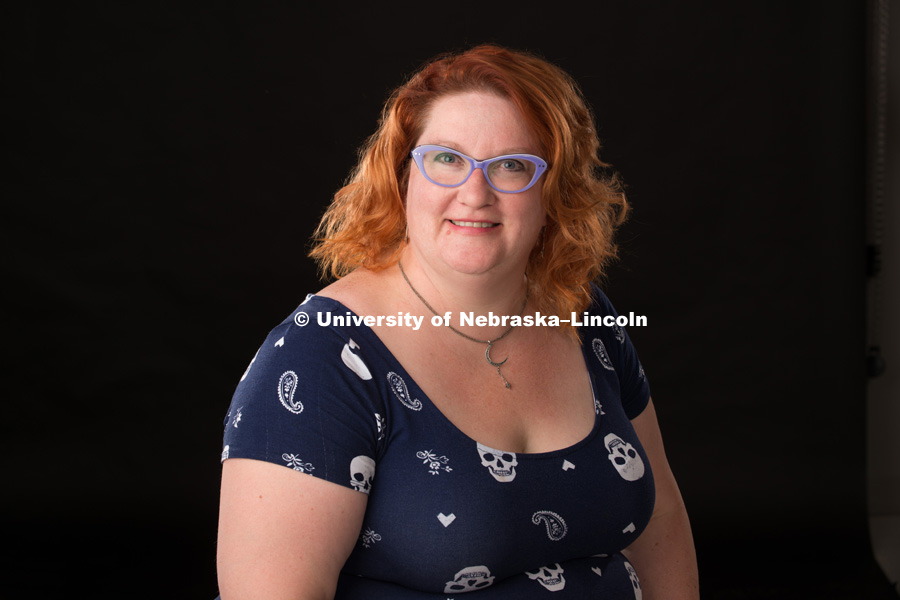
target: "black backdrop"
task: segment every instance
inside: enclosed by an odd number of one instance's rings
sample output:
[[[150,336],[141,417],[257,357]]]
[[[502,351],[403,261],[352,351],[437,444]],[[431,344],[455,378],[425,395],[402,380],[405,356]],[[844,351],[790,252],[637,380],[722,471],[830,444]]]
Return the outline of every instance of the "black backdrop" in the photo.
[[[599,2],[583,8],[544,4],[480,6],[452,3],[396,5],[221,3],[216,6],[102,3],[4,7],[7,145],[2,227],[7,399],[2,422],[4,545],[15,553],[2,567],[4,580],[29,598],[44,592],[211,598],[215,595],[215,540],[221,425],[233,388],[265,334],[319,285],[306,242],[331,194],[341,185],[389,90],[434,53],[488,41],[536,51],[575,75],[594,108],[606,158],[622,173],[635,208],[621,235],[622,261],[611,270],[605,287],[619,309],[648,315],[650,327],[631,332],[650,378],[670,458],[692,516],[705,598],[881,598],[891,593],[869,552],[864,493],[864,109],[866,12],[863,2]]]

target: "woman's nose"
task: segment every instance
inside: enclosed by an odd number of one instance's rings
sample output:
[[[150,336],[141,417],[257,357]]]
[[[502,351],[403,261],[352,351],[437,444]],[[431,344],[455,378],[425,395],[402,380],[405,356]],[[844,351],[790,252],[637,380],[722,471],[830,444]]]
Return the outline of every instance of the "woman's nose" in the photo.
[[[466,182],[459,186],[457,194],[457,200],[469,207],[476,208],[492,205],[497,199],[495,190],[490,187],[484,173],[481,169],[475,169]]]

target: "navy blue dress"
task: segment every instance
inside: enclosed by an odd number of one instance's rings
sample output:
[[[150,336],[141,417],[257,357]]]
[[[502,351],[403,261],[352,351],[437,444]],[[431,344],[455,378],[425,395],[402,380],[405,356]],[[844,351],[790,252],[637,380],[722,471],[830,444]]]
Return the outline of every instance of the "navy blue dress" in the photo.
[[[319,326],[317,312],[346,316],[351,311],[333,299],[311,296],[268,336],[240,380],[226,418],[222,460],[238,457],[268,461],[369,494],[362,531],[339,579],[336,598],[444,600],[466,593],[475,599],[588,598],[641,599],[637,573],[620,552],[638,537],[651,517],[655,494],[649,462],[630,423],[648,405],[650,389],[634,348],[622,327],[582,327],[583,354],[593,385],[595,420],[591,433],[576,445],[552,452],[525,454],[487,447],[461,432],[435,407],[370,328],[364,326]],[[595,287],[591,315],[616,315],[606,296]],[[284,568],[291,567],[290,557],[285,557]]]

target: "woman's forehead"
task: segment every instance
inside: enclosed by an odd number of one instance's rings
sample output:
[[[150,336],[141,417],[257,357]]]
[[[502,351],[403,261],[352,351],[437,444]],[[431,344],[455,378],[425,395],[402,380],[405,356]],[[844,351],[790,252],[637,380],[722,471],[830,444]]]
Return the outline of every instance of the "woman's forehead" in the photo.
[[[480,159],[503,154],[522,153],[537,153],[539,146],[536,139],[518,108],[508,99],[493,93],[474,91],[441,97],[434,101],[426,114],[421,133],[415,145],[432,144],[447,146]]]

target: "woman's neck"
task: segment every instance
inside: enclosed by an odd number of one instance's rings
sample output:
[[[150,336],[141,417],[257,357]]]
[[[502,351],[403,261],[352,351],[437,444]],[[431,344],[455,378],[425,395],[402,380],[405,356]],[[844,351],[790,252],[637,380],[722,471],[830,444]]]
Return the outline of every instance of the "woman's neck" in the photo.
[[[527,282],[523,271],[493,271],[477,274],[460,273],[449,270],[444,271],[433,268],[417,256],[415,252],[408,248],[402,253],[401,260],[402,268],[410,287],[410,293],[417,294],[436,312],[442,315],[448,311],[452,313],[452,322],[458,322],[458,316],[460,312],[471,313],[475,316],[500,315],[519,315],[522,311],[526,292]]]

